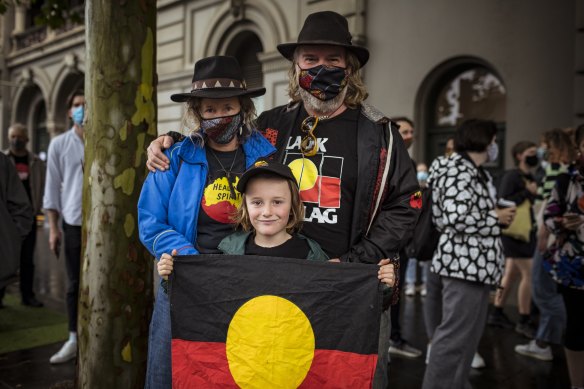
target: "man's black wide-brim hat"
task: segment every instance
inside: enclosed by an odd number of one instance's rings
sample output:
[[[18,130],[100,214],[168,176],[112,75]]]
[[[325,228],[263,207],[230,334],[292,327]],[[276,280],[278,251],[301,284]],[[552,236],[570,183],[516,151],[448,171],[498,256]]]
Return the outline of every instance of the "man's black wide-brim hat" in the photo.
[[[293,60],[293,55],[296,48],[301,45],[328,45],[341,46],[355,54],[359,61],[361,67],[365,65],[369,58],[369,51],[364,47],[352,45],[352,36],[349,31],[347,19],[338,13],[330,11],[323,11],[308,15],[295,43],[278,44],[277,49],[286,59]]]
[[[264,87],[247,89],[246,85],[241,67],[236,58],[228,56],[212,56],[200,60],[195,63],[191,92],[187,93],[180,93],[171,95],[171,100],[175,102],[184,102],[192,98],[224,98],[240,96],[256,97],[265,94],[266,90]]]

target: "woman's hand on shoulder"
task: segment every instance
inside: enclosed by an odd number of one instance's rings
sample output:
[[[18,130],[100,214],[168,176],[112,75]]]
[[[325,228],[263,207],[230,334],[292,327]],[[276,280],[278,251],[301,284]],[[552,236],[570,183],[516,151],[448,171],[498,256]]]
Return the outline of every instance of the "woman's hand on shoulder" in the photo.
[[[172,273],[173,269],[173,257],[177,255],[177,250],[172,250],[172,255],[165,253],[163,254],[157,264],[157,268],[159,276],[165,280],[168,280],[168,276]]]

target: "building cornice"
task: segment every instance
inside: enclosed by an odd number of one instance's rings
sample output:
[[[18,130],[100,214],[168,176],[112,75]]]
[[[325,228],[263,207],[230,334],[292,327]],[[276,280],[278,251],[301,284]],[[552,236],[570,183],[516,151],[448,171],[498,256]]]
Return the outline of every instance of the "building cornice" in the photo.
[[[20,50],[8,54],[6,58],[6,65],[8,69],[14,68],[32,63],[57,53],[83,47],[85,43],[85,26],[78,26],[71,30],[57,35],[42,42]]]

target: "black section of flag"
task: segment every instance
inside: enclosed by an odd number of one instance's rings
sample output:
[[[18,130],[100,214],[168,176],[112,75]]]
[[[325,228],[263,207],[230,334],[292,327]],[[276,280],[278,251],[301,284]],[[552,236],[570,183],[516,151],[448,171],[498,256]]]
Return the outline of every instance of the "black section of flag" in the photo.
[[[288,299],[299,307],[309,319],[315,335],[317,349],[337,350],[365,354],[377,354],[381,300],[380,285],[377,278],[377,266],[351,263],[335,263],[256,256],[209,255],[175,256],[174,271],[170,278],[170,295],[173,338],[205,342],[225,342],[228,327],[234,314],[245,303],[256,296],[273,295]]]

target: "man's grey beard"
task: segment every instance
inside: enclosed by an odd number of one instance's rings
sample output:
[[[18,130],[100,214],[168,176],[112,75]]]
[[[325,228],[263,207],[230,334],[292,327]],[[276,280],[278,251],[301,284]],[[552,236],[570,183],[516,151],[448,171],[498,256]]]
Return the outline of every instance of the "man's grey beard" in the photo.
[[[347,86],[345,86],[337,96],[332,99],[325,101],[320,100],[301,87],[298,88],[300,96],[304,104],[304,108],[308,111],[313,112],[318,116],[330,115],[335,112],[344,101],[347,91]]]

